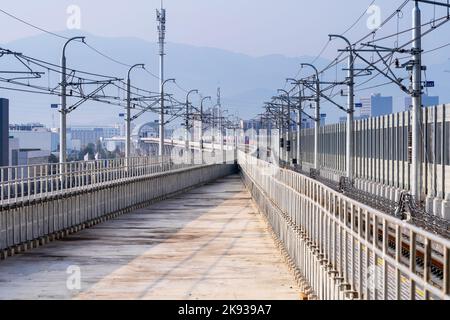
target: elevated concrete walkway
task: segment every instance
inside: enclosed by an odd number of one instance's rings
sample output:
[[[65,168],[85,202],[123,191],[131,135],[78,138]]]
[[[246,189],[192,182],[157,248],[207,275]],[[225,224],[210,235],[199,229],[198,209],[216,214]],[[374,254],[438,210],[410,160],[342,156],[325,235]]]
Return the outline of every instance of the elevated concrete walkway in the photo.
[[[239,177],[235,175],[167,200],[80,232],[65,239],[0,262],[0,299],[300,299],[299,290],[264,222],[253,205],[250,197]],[[81,290],[76,290],[78,270],[81,277]]]

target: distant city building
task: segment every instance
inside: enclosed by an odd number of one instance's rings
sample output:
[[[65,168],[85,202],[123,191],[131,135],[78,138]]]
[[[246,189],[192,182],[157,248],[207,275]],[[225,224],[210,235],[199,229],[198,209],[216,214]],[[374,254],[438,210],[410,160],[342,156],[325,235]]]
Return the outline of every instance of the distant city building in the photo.
[[[9,124],[9,130],[12,131],[33,131],[41,129],[45,129],[45,127],[43,124],[37,123],[29,123],[25,124]]]
[[[360,108],[359,113],[355,118],[362,119],[370,117],[375,117],[392,114],[393,112],[393,97],[389,96],[381,96],[381,94],[373,94],[369,97],[364,97],[360,99],[360,103],[362,104],[362,108]]]
[[[9,138],[9,166],[12,166],[18,163],[18,156],[20,148],[19,140],[18,138],[10,137]]]
[[[34,149],[18,149],[17,153],[13,152],[12,159],[12,165],[15,166],[31,165],[44,164],[48,163],[49,161],[50,152],[49,151]]]
[[[429,107],[439,105],[439,96],[429,96],[425,94],[423,95],[422,96],[422,106],[425,107]],[[405,111],[408,111],[412,109],[412,98],[410,97],[406,97],[405,100]]]
[[[23,149],[42,150],[50,152],[57,152],[59,147],[59,137],[58,133],[50,130],[39,124],[29,124],[27,125],[10,125],[9,128],[10,129],[9,134],[11,137],[19,139],[20,148]]]
[[[104,139],[112,138],[113,137],[120,136],[121,131],[119,126],[100,127],[88,126],[73,126],[68,129],[68,133],[70,133],[72,140],[78,140],[81,148],[85,147],[92,143],[92,144],[96,144],[99,140]]]
[[[253,129],[253,130],[257,130],[261,129],[261,121],[259,120],[241,120],[240,123],[240,128],[245,131]]]
[[[8,161],[11,166],[26,165],[41,164],[48,163],[50,155],[58,150],[59,138],[58,133],[44,127],[44,125],[37,123],[30,123],[28,124],[9,124],[9,157]]]
[[[0,101],[0,167],[9,165],[9,129],[8,131],[9,125],[9,100],[1,98]]]
[[[30,165],[47,164],[51,153],[47,150],[33,149],[20,148],[20,139],[13,137],[9,137],[9,166],[23,166]],[[28,170],[21,171],[20,169],[17,173],[19,177],[23,178],[28,176]],[[30,174],[34,174],[32,171]]]

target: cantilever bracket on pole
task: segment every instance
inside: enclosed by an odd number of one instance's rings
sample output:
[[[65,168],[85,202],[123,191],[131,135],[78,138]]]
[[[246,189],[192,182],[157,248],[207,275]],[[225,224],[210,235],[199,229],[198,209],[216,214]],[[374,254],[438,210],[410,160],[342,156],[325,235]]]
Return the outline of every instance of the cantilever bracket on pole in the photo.
[[[320,96],[341,110],[347,113],[349,113],[349,110],[346,108],[337,103],[327,96],[321,92],[320,91]],[[315,92],[317,90],[313,87],[315,86],[308,85],[310,84],[305,83],[305,86],[309,89]]]
[[[301,111],[303,115],[304,115],[310,119],[310,120],[314,121],[318,121],[321,119],[317,119],[307,113],[302,109]]]
[[[411,50],[399,48],[391,48],[375,45],[368,43],[363,43],[360,45],[367,47],[371,47],[374,49],[365,49],[367,50],[361,49],[353,49],[354,53],[356,51],[361,52],[368,51],[370,52],[374,50],[381,52],[381,51],[397,53],[409,53]]]
[[[322,85],[324,84],[333,85],[345,85],[348,83],[345,81],[320,81],[318,82]],[[305,84],[305,83],[313,85],[316,84],[316,81],[308,80],[300,80],[292,84]]]
[[[406,86],[401,83],[399,79],[393,77],[383,71],[373,63],[369,61],[362,56],[356,52],[355,51],[355,55],[370,66],[371,67],[390,80],[394,83],[398,85],[401,90],[408,94],[410,94],[409,90],[406,87]],[[386,64],[384,60],[383,61],[384,65],[387,66],[387,67],[391,73],[391,74],[395,76],[390,68]],[[377,51],[375,50],[374,50],[375,52]]]
[[[137,114],[132,117],[131,117],[130,121],[134,121],[144,114],[146,112],[152,109],[155,105],[159,104],[159,100],[157,101],[155,101],[147,107],[145,108]]]
[[[75,110],[80,106],[87,101],[91,99],[94,99],[96,94],[101,91],[111,83],[111,81],[107,81],[99,86],[99,87],[87,95],[83,95],[83,97],[77,102],[73,105],[66,109],[68,110],[65,111],[67,115],[68,114]]]

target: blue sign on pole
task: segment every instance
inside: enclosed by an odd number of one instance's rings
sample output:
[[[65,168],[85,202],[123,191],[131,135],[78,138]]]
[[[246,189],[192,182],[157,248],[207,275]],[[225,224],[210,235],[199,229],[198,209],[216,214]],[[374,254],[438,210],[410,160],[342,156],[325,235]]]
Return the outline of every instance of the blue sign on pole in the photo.
[[[361,103],[356,103],[355,106],[355,108],[362,108],[363,106],[363,104]]]
[[[433,81],[426,81],[424,85],[427,89],[428,88],[435,87],[435,82]]]
[[[327,116],[327,114],[321,114],[320,117],[322,118],[326,118]]]
[[[51,108],[54,109],[58,109],[59,105],[57,104],[51,104]]]
[[[125,117],[125,114],[124,113],[120,113],[119,116],[120,117]]]

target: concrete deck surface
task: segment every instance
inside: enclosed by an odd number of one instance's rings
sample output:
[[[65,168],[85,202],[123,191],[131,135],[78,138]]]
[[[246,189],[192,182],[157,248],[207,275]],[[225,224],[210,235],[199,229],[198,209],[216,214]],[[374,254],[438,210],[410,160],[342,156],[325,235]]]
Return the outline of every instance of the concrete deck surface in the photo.
[[[219,299],[299,299],[299,292],[293,278],[268,232],[265,224],[252,203],[250,196],[238,176],[231,176],[190,192],[150,206],[78,233],[67,238],[0,262],[0,299]],[[81,289],[76,288],[79,270]]]

